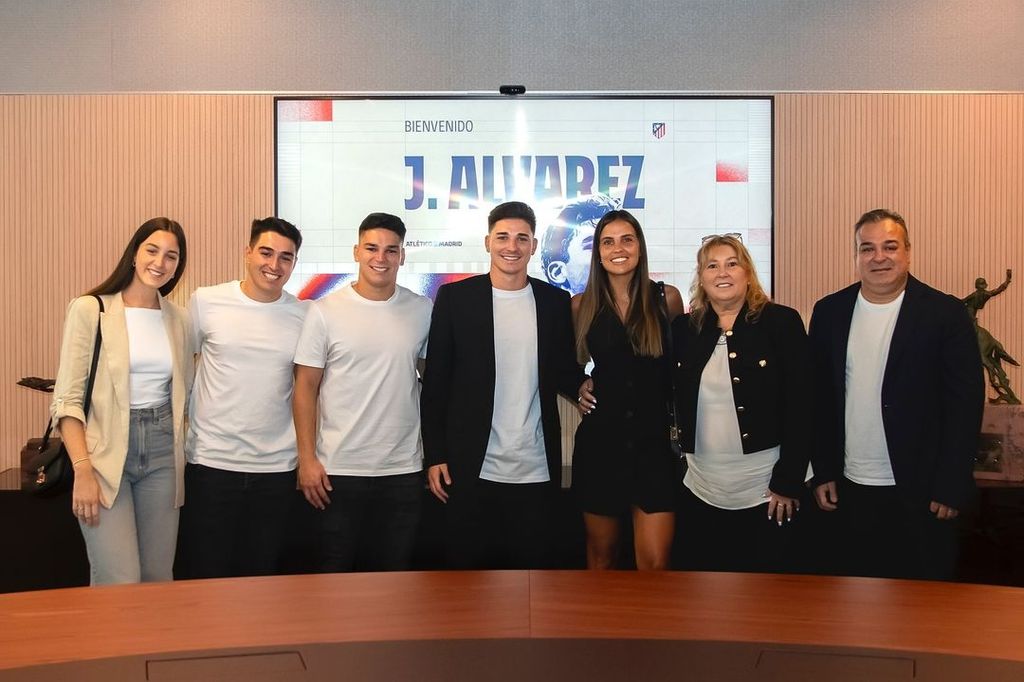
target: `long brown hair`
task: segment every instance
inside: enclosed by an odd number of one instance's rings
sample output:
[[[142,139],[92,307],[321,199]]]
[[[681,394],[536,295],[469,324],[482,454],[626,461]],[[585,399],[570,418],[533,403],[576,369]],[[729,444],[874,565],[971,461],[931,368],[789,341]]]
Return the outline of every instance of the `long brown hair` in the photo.
[[[661,325],[659,320],[660,312],[652,294],[652,284],[649,277],[647,249],[643,232],[637,219],[626,210],[611,210],[596,224],[588,283],[581,295],[576,322],[576,348],[578,361],[584,365],[591,357],[586,342],[586,336],[596,317],[605,308],[614,312],[615,306],[607,273],[600,261],[600,240],[605,227],[614,221],[623,221],[631,225],[635,231],[639,246],[638,263],[629,285],[629,304],[626,315],[625,325],[628,339],[635,353],[648,357],[660,357],[663,353]]]
[[[701,329],[709,304],[706,294],[701,285],[701,275],[706,268],[710,259],[709,252],[718,246],[727,246],[734,250],[739,265],[747,272],[748,280],[745,301],[748,307],[745,319],[749,321],[755,321],[770,300],[759,281],[752,257],[741,241],[735,237],[723,235],[717,235],[705,240],[697,254],[697,266],[690,292],[690,321],[697,329]]]
[[[164,297],[171,293],[184,273],[187,259],[187,247],[184,231],[179,223],[166,217],[158,217],[148,220],[139,227],[127,245],[120,259],[111,274],[101,283],[86,293],[86,295],[105,295],[119,293],[131,283],[135,272],[135,258],[139,248],[155,231],[166,231],[172,233],[177,239],[179,256],[174,275],[158,290]]]

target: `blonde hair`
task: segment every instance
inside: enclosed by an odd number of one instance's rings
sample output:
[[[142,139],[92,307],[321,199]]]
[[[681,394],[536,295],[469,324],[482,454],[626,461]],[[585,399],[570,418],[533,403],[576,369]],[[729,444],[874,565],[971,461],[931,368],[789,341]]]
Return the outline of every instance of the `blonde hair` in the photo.
[[[600,238],[605,227],[614,221],[624,221],[632,226],[636,234],[639,247],[638,263],[629,286],[629,305],[624,324],[631,347],[636,354],[645,357],[659,357],[663,354],[662,335],[659,306],[652,293],[653,286],[649,276],[646,242],[640,224],[632,214],[624,210],[612,210],[605,214],[596,225],[595,230],[588,283],[581,295],[576,320],[576,344],[577,360],[584,365],[591,359],[585,338],[601,309],[616,310],[607,273],[600,261]]]
[[[716,247],[723,246],[732,248],[739,264],[746,271],[748,278],[745,300],[748,310],[745,317],[747,321],[755,321],[770,300],[759,281],[753,260],[749,252],[740,240],[732,236],[716,235],[704,241],[697,254],[697,266],[690,292],[690,321],[697,329],[701,329],[710,302],[701,284],[701,277],[710,259],[710,251]]]

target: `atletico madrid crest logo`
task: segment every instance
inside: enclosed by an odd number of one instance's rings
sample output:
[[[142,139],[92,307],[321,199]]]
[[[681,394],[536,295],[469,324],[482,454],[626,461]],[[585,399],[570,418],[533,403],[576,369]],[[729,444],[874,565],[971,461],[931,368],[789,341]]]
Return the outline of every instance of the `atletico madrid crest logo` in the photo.
[[[652,133],[655,138],[659,139],[663,138],[667,131],[665,122],[653,122],[652,125]]]

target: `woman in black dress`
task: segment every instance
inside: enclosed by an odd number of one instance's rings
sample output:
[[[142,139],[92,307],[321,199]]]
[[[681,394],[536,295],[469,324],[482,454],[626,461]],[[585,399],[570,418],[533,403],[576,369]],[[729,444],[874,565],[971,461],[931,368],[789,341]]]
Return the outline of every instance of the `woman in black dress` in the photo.
[[[582,365],[592,359],[595,364],[592,374],[594,406],[585,413],[576,434],[573,462],[573,487],[582,506],[587,538],[588,568],[613,568],[618,554],[622,517],[628,512],[632,517],[636,563],[638,569],[663,569],[668,568],[674,525],[675,462],[668,445],[669,349],[664,337],[668,322],[684,311],[680,294],[674,286],[664,286],[664,304],[660,285],[650,280],[644,235],[636,218],[625,210],[612,210],[596,225],[589,278],[585,291],[572,299],[578,359]]]

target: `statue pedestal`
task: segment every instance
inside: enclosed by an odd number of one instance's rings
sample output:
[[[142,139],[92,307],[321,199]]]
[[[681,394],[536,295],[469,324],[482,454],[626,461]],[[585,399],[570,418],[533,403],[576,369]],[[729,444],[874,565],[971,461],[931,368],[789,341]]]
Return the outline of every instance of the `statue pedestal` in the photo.
[[[1012,482],[1024,485],[1024,405],[985,404],[983,420],[979,443],[979,448],[975,462],[974,474],[976,479]]]

